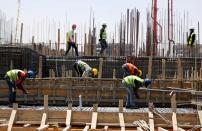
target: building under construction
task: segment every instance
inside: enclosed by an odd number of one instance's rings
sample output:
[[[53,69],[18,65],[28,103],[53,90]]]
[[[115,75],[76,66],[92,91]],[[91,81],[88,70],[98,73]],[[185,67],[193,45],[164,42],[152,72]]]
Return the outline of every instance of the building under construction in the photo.
[[[18,7],[16,25],[16,32],[14,33],[9,25],[13,22],[8,20],[5,13],[0,12],[0,116],[0,131],[82,131],[86,131],[90,130],[97,131],[127,130],[150,131],[198,131],[202,129],[202,64],[200,38],[199,30],[200,26],[198,21],[198,32],[196,44],[193,48],[187,47],[187,32],[189,19],[185,12],[183,18],[174,16],[173,4],[174,0],[167,0],[167,10],[162,12],[166,12],[166,17],[158,12],[158,0],[152,0],[152,7],[150,11],[147,11],[147,22],[145,33],[140,27],[140,11],[137,9],[127,9],[125,14],[121,14],[121,20],[116,24],[113,36],[108,41],[108,46],[103,56],[99,56],[100,46],[97,42],[98,38],[96,32],[98,30],[94,22],[94,17],[91,11],[90,18],[90,25],[88,33],[80,32],[75,39],[79,49],[79,56],[74,56],[75,52],[71,50],[67,57],[65,54],[65,44],[61,39],[61,28],[56,28],[56,32],[57,36],[56,40],[49,40],[39,41],[37,36],[31,35],[31,42],[24,42],[24,31],[27,30],[24,23],[19,24],[20,6],[20,0],[18,0]],[[142,78],[148,78],[152,80],[152,84],[147,88],[143,87],[139,89],[140,98],[135,100],[139,109],[129,109],[125,108],[127,92],[122,83],[123,73],[122,65],[127,62],[135,65],[142,70]],[[26,79],[22,85],[30,92],[24,95],[21,91],[17,91],[17,103],[14,103],[12,108],[8,106],[8,99],[9,91],[8,86],[4,78],[5,73],[11,69],[32,70],[37,71],[37,77],[34,79]],[[93,67],[98,69],[98,78],[78,77],[73,67],[74,63],[78,60],[83,60]],[[176,36],[175,32],[179,32]]]

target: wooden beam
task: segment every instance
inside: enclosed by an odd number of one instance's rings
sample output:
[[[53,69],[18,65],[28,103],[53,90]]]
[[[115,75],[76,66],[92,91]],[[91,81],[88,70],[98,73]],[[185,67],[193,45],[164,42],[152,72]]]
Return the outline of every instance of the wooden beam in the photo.
[[[159,127],[158,127],[158,131],[169,131],[163,128]]]
[[[47,113],[48,111],[48,95],[44,95],[44,112]]]
[[[198,110],[198,115],[200,123],[201,127],[202,125],[202,110]],[[201,130],[202,131],[202,127]]]
[[[71,118],[72,110],[67,110],[66,121],[66,127],[62,130],[64,131],[68,131],[70,129],[71,125]]]
[[[119,112],[122,113],[123,111],[123,99],[120,99],[119,102]]]
[[[42,56],[39,56],[39,72],[38,77],[41,78],[42,78],[42,74],[43,70],[42,67],[43,69],[43,60]]]
[[[39,127],[35,130],[40,131],[44,130],[49,127],[49,125],[46,125],[47,115],[46,113],[43,113],[41,122],[40,127]]]
[[[15,121],[17,110],[12,110],[8,124],[8,126],[7,131],[11,131],[12,129],[13,124]]]
[[[173,131],[177,131],[178,130],[177,119],[176,114],[177,113],[173,112],[172,117],[173,127]]]
[[[148,113],[149,119],[149,123],[150,131],[154,131],[155,130],[154,127],[154,121],[153,117],[154,119],[153,114],[150,110]]]
[[[166,67],[166,63],[165,59],[162,59],[162,79],[165,79],[166,77],[166,72],[165,71]]]
[[[89,125],[86,125],[84,129],[82,130],[84,131],[88,131],[89,129]]]
[[[102,78],[102,72],[103,62],[103,58],[99,58],[99,67],[98,78]]]
[[[142,131],[144,130],[140,127],[137,127],[137,131]]]
[[[117,114],[119,115],[119,124],[120,122],[121,131],[125,131],[125,126],[123,113],[121,113]]]
[[[108,126],[104,126],[104,131],[108,131]]]
[[[113,79],[116,79],[116,69],[113,69]]]
[[[173,130],[176,131],[178,130],[177,120],[176,113],[176,107],[177,109],[176,104],[176,93],[172,93],[171,91],[171,103],[172,113],[173,111],[172,116]]]
[[[91,125],[91,129],[96,129],[97,122],[97,118],[98,114],[97,112],[93,112],[92,115]]]
[[[94,104],[93,106],[93,110],[91,122],[91,129],[96,129],[97,121],[98,113],[97,112],[98,104]]]

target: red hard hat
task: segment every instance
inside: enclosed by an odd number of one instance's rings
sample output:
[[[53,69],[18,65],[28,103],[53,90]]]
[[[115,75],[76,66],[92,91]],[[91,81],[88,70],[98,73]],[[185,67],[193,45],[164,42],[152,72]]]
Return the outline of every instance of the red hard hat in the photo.
[[[77,27],[75,23],[74,25],[73,23],[72,28],[76,28]]]

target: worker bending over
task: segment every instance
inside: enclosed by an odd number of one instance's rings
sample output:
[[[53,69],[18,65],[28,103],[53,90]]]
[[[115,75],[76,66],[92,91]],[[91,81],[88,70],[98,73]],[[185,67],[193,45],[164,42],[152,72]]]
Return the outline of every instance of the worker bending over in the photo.
[[[14,69],[9,71],[8,71],[4,77],[4,78],[6,81],[9,88],[9,106],[12,107],[12,104],[16,102],[16,87],[21,90],[22,90],[24,94],[26,94],[29,92],[23,88],[23,82],[26,78],[26,77],[30,78],[34,78],[35,77],[35,73],[34,72],[30,70],[26,72],[27,71],[23,71],[18,69]]]
[[[77,56],[79,56],[78,51],[78,49],[75,42],[75,34],[76,26],[74,23],[72,26],[72,30],[67,33],[66,35],[67,47],[67,52],[66,50],[65,55],[67,55],[72,46],[75,50],[75,52]]]
[[[126,63],[122,65],[122,68],[124,72],[124,77],[131,75],[140,76],[142,75],[142,71],[140,70],[134,65],[130,63]]]
[[[141,79],[140,77],[132,75],[125,77],[122,81],[123,84],[127,91],[127,97],[126,104],[126,108],[134,109],[138,108],[135,103],[135,99],[138,99],[139,97],[138,93],[138,89],[143,86],[147,87],[147,86],[151,84],[151,80],[147,79]]]
[[[79,60],[74,63],[74,68],[76,71],[79,77],[97,77],[98,72],[96,68],[92,68],[86,63],[83,61]]]

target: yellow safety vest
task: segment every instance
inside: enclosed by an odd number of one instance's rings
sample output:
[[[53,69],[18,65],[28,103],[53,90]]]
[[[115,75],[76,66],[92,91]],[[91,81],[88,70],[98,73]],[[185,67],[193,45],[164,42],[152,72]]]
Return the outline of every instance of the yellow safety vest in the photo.
[[[24,72],[22,70],[14,69],[15,70],[11,70],[6,73],[6,75],[11,79],[9,80],[15,81],[19,79],[18,76],[18,72]]]
[[[102,39],[106,40],[107,38],[107,34],[105,30],[104,31],[102,34]]]
[[[195,34],[196,33],[192,33],[188,41],[188,44],[191,45],[192,43],[193,34],[194,36]],[[194,43],[193,42],[193,44],[194,44]]]
[[[131,75],[129,76],[128,76],[123,79],[126,84],[128,85],[132,85],[133,87],[134,83],[135,85],[134,80],[140,81],[138,82],[142,83],[144,82],[144,80],[137,76]]]
[[[68,32],[67,31],[66,38],[67,42],[75,42],[70,40],[73,39],[74,39],[74,31],[72,30]]]

